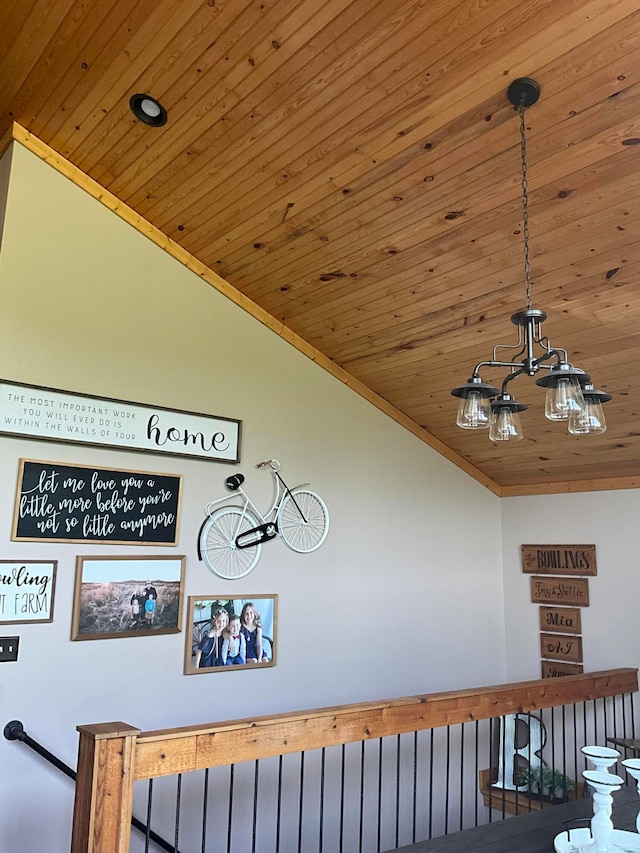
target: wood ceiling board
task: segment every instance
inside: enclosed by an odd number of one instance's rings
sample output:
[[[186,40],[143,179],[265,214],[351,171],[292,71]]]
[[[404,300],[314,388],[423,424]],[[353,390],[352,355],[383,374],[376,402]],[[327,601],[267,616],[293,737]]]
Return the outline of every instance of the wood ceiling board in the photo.
[[[302,283],[291,277],[283,278],[292,286],[296,286],[316,284],[320,275],[323,275],[322,270],[329,271],[337,268],[349,275],[354,270],[358,276],[373,272],[369,262],[362,254],[362,250],[353,250],[350,254],[346,252],[339,266],[339,258],[334,256],[328,259],[317,271],[312,278],[307,277]],[[426,245],[426,241],[434,242],[433,227],[430,221],[426,218],[421,219],[416,216],[414,227],[418,241],[421,237],[424,242],[413,247],[415,254],[408,254],[411,249],[399,253],[399,255],[391,258],[385,256],[383,260],[379,258],[384,250],[382,245],[374,246],[371,251],[374,255],[375,261],[379,264],[383,264],[389,267],[393,266],[409,264],[412,258]],[[514,216],[509,234],[510,246],[509,250],[515,258],[518,253],[522,254],[522,246],[512,239],[514,230],[518,230],[520,216]],[[437,215],[438,226],[443,233],[452,227],[452,223],[446,220],[447,209],[440,206]],[[538,239],[537,224],[537,214],[545,212],[538,210],[535,190],[532,194],[532,206],[531,210],[532,228],[536,228],[536,240]],[[263,280],[264,282],[258,292],[253,288],[246,288],[253,298],[263,298],[269,290],[269,279]],[[469,218],[466,230],[471,240],[476,239],[470,236],[473,232],[473,223],[477,220]],[[440,269],[439,258],[431,255],[429,259],[432,265]],[[401,223],[405,220],[401,206],[398,206],[398,217]],[[386,245],[394,245],[394,235],[389,233]],[[486,185],[482,185],[477,191],[479,196],[487,192]],[[256,257],[256,264],[261,266],[261,259]],[[619,146],[626,154],[625,146]],[[465,217],[469,210],[469,206],[465,209]],[[320,249],[316,252],[320,254],[325,249]],[[538,248],[537,242],[532,248]],[[555,198],[553,203],[557,206],[557,202]],[[577,223],[569,223],[577,227]],[[484,258],[480,258],[480,262],[484,262]],[[478,215],[480,221],[484,218]],[[460,258],[459,264],[463,262]],[[276,310],[275,305],[272,310]]]
[[[266,189],[267,194],[271,193],[275,188],[270,183],[267,184]],[[288,180],[286,190],[288,194],[290,194],[292,189],[292,185],[291,187],[292,182]],[[434,110],[439,116],[442,111],[443,110],[436,111],[434,106]],[[396,130],[393,134],[394,137],[398,135]],[[402,145],[405,147],[406,143],[403,139]],[[218,223],[221,227],[226,223]],[[384,142],[387,143],[387,140],[385,136]],[[289,171],[293,171],[290,168]],[[353,145],[350,146],[353,147]],[[387,147],[389,147],[388,144]]]
[[[633,330],[640,303],[636,296],[640,246],[637,236],[640,136],[640,11],[626,0],[536,0],[529,2],[450,0],[390,3],[359,0],[273,0],[269,4],[240,0],[126,3],[121,0],[9,0],[0,10],[0,38],[10,37],[7,54],[12,75],[0,89],[3,132],[14,113],[54,151],[39,153],[69,175],[77,165],[103,185],[88,189],[125,218],[300,349],[451,458],[468,459],[514,494],[519,484],[531,494],[542,478],[571,490],[571,469],[582,484],[640,477],[640,447],[633,427],[639,403],[628,376],[640,353]],[[550,314],[543,330],[611,393],[609,433],[577,440],[589,448],[567,462],[567,439],[536,410],[543,395],[532,380],[517,380],[532,409],[525,413],[525,441],[513,447],[493,446],[456,428],[450,387],[466,380],[475,362],[490,356],[495,341],[511,341],[516,333],[508,318],[524,302],[517,119],[504,96],[507,83],[521,74],[535,76],[543,86],[540,102],[527,114],[533,302]],[[128,112],[132,91],[147,91],[166,105],[170,122],[161,129],[145,127]],[[408,418],[434,432],[430,440]]]

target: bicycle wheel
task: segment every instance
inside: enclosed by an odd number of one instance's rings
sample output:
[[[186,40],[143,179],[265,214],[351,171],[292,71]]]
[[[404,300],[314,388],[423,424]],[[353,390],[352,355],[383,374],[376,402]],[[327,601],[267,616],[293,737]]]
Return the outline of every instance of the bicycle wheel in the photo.
[[[240,549],[236,545],[236,537],[259,524],[254,516],[238,507],[223,507],[213,513],[203,526],[200,536],[200,553],[205,563],[212,572],[225,579],[238,579],[248,574],[256,565],[261,553],[261,543]]]
[[[278,530],[286,546],[297,553],[308,553],[314,551],[325,541],[329,528],[329,512],[324,502],[315,492],[302,488],[296,488],[284,497],[278,515]]]

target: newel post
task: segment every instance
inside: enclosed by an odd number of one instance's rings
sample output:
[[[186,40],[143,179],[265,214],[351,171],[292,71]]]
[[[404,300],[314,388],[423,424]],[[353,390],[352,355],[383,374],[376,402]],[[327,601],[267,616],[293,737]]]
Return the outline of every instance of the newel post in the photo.
[[[74,808],[71,853],[125,853],[129,852],[132,808],[133,769],[136,739],[140,730],[121,722],[113,722],[76,727],[80,734]]]

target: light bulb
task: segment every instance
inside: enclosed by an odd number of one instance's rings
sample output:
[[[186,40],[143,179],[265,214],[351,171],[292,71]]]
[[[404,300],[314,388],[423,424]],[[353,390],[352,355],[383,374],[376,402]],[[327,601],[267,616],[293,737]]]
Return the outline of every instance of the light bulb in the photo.
[[[558,378],[557,382],[547,387],[545,406],[545,416],[551,420],[565,420],[569,418],[572,412],[585,412],[585,403],[581,387],[576,377],[563,376]]]
[[[492,413],[489,436],[490,440],[495,441],[504,441],[508,440],[515,441],[523,439],[523,435],[519,413],[505,406]]]
[[[153,100],[148,98],[143,98],[140,103],[140,107],[144,112],[148,116],[152,118],[157,118],[161,113],[161,109],[158,103]]]
[[[490,417],[490,399],[482,394],[477,390],[472,389],[468,393],[466,397],[461,397],[458,409],[457,419],[456,424],[463,429],[481,429],[489,427]]]
[[[583,412],[577,411],[571,413],[568,427],[569,433],[577,435],[595,433],[602,433],[606,431],[606,421],[600,400],[587,397],[585,400],[585,408]]]

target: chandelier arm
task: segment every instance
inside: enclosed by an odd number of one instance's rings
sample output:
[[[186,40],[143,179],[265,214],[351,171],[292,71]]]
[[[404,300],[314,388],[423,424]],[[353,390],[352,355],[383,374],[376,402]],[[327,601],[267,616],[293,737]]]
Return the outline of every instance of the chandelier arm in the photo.
[[[503,381],[501,393],[503,397],[507,392],[506,388],[508,383],[521,374],[525,373],[525,369],[521,367],[521,368],[507,375]]]
[[[547,336],[541,334],[541,322],[535,325],[537,330],[537,335],[534,335],[534,341],[543,348],[549,351],[553,348]]]
[[[473,372],[473,376],[477,377],[481,368],[486,367],[507,368],[513,370],[517,365],[513,362],[506,362],[494,360],[489,360],[478,363],[475,367]],[[515,374],[512,375],[518,375],[524,371],[521,366]]]
[[[518,350],[514,355],[514,359],[526,352],[526,342],[519,339],[517,343],[513,345],[501,344],[497,344],[493,349],[493,356],[494,360],[496,359],[497,351],[501,349],[509,349],[513,350],[518,349]]]
[[[550,349],[541,356],[533,360],[533,363],[536,368],[540,367],[544,367],[551,370],[552,365],[543,364],[546,361],[555,357],[558,365],[562,361],[566,361],[566,352],[563,350]],[[564,354],[565,358],[562,360],[560,353]]]
[[[561,348],[549,348],[549,354],[553,355],[557,358],[558,362],[569,362],[568,356],[568,352]],[[550,347],[550,343],[548,341],[549,345]]]
[[[509,349],[514,350],[519,348],[519,351],[515,355],[517,356],[525,352],[527,343],[526,340],[526,335],[523,339],[522,326],[518,324],[518,338],[516,343],[511,345],[507,344],[496,344],[493,348],[492,356],[495,361],[497,357],[497,351],[500,349]]]

